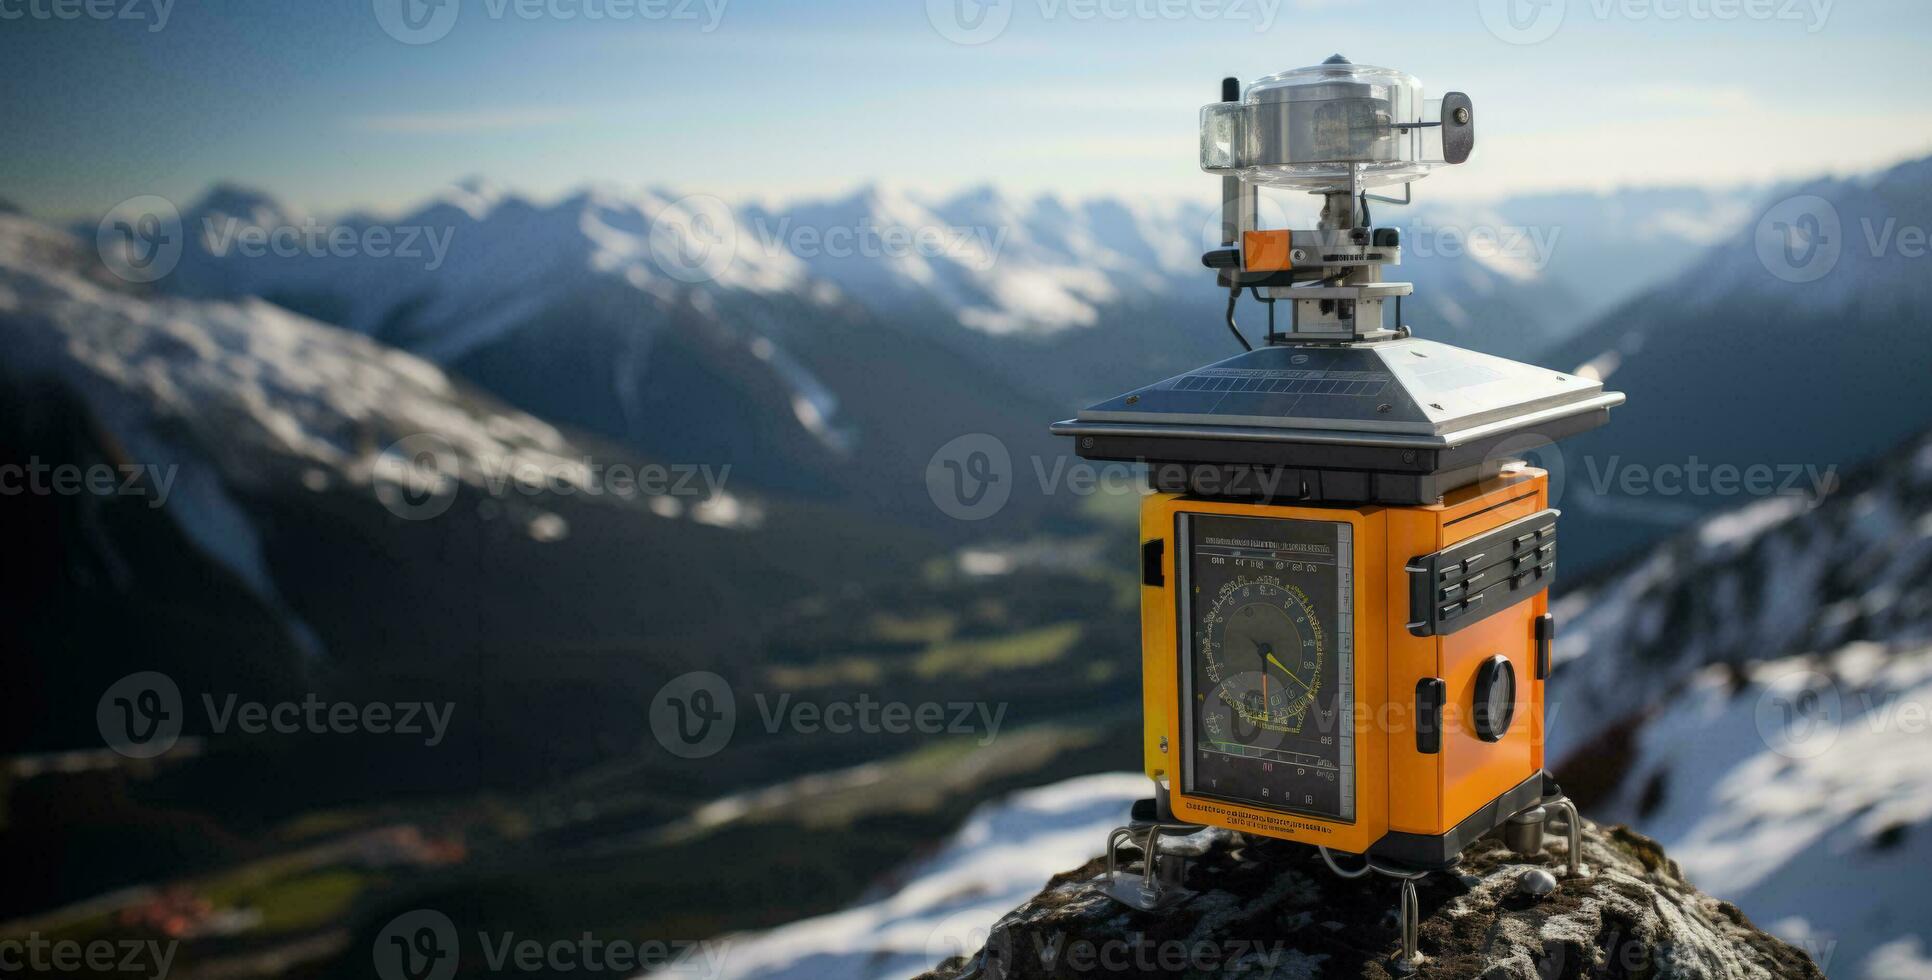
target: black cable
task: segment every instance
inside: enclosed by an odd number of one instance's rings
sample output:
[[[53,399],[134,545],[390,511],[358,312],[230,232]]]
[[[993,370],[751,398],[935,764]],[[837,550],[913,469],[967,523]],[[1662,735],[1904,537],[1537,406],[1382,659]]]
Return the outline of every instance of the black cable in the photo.
[[[1241,333],[1236,323],[1235,314],[1236,304],[1241,291],[1241,286],[1237,281],[1231,287],[1226,316],[1226,320],[1228,327],[1245,351],[1253,351],[1252,346]]]
[[[1258,287],[1250,287],[1250,294],[1258,302],[1265,304],[1267,309],[1268,323],[1266,338],[1266,342],[1272,346],[1277,337],[1275,321],[1275,302],[1273,298],[1265,297],[1261,294]]]

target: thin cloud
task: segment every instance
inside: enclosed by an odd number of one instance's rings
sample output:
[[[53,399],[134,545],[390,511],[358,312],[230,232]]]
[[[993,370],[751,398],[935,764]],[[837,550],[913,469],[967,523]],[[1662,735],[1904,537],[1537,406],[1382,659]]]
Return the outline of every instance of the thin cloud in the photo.
[[[1754,91],[1740,87],[1714,87],[1690,85],[1645,85],[1631,90],[1634,101],[1649,105],[1712,111],[1745,113],[1767,111],[1767,105]]]
[[[355,117],[349,120],[352,127],[369,132],[411,134],[437,134],[478,132],[533,128],[567,122],[581,115],[581,110],[552,107],[518,107],[431,113],[411,113],[383,114]]]

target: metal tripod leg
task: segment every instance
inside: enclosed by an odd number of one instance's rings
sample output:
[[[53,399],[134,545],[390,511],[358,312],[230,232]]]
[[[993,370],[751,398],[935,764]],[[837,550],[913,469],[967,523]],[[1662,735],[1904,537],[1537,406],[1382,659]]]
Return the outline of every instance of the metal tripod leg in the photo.
[[[1568,846],[1566,877],[1571,878],[1583,877],[1587,875],[1587,870],[1582,863],[1581,836],[1581,822],[1576,805],[1566,797],[1545,805],[1558,808],[1566,814],[1568,826],[1567,840]]]
[[[1101,881],[1106,893],[1114,899],[1132,907],[1144,910],[1153,910],[1176,904],[1193,895],[1191,891],[1163,880],[1159,843],[1162,831],[1187,832],[1193,829],[1184,825],[1152,824],[1145,827],[1119,827],[1110,832],[1106,856],[1106,871]],[[1142,853],[1142,871],[1137,873],[1121,870],[1118,851],[1122,843],[1140,846]],[[1168,855],[1169,861],[1184,861],[1179,855]],[[1144,832],[1144,836],[1138,839],[1135,834]]]
[[[1401,976],[1413,973],[1420,958],[1419,949],[1419,899],[1413,877],[1404,877],[1401,882],[1401,891],[1399,912],[1402,948],[1399,957],[1392,965],[1394,971]]]
[[[1398,910],[1401,944],[1400,954],[1389,965],[1392,972],[1398,975],[1412,974],[1422,958],[1419,949],[1419,898],[1415,883],[1428,873],[1379,865],[1372,859],[1365,859],[1362,866],[1352,870],[1341,866],[1326,847],[1317,847],[1323,861],[1332,872],[1345,879],[1360,879],[1372,872],[1400,879],[1400,904]]]

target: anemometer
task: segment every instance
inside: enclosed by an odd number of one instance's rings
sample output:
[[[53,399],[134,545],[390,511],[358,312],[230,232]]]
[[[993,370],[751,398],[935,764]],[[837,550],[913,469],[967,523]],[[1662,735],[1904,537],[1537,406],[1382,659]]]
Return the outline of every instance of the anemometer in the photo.
[[[1568,815],[1570,873],[1580,873],[1577,815],[1544,767],[1544,693],[1554,629],[1546,598],[1556,570],[1558,512],[1550,507],[1547,475],[1515,458],[1525,450],[1602,425],[1623,397],[1594,380],[1412,337],[1400,310],[1413,285],[1382,278],[1402,257],[1400,229],[1371,226],[1371,204],[1408,204],[1413,180],[1467,159],[1474,145],[1473,103],[1459,92],[1431,101],[1413,76],[1336,57],[1320,65],[1261,78],[1242,90],[1233,78],[1201,113],[1201,168],[1223,178],[1221,246],[1202,257],[1228,295],[1227,324],[1243,353],[1093,405],[1051,428],[1087,459],[1145,463],[1151,488],[1140,513],[1144,765],[1156,792],[1109,841],[1109,891],[1143,910],[1186,899],[1183,856],[1161,854],[1160,840],[1212,826],[1315,846],[1331,870],[1351,878],[1375,872],[1402,880],[1403,970],[1415,963],[1416,877],[1456,866],[1464,849],[1498,828],[1519,852],[1540,851],[1545,808]],[[1321,216],[1313,229],[1261,229],[1257,216],[1262,188],[1315,195]],[[1244,291],[1267,309],[1267,331],[1252,345],[1235,320]],[[1141,872],[1116,869],[1119,844],[1141,848]],[[1401,183],[1401,198],[1370,192]]]

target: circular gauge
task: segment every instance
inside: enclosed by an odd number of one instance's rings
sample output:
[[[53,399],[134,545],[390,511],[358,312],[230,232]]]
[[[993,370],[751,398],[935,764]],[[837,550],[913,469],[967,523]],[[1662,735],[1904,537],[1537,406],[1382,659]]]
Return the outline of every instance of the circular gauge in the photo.
[[[1298,733],[1308,708],[1320,690],[1325,649],[1322,626],[1307,595],[1299,588],[1270,576],[1232,581],[1221,588],[1203,619],[1201,653],[1208,678],[1217,686],[1212,693],[1248,728],[1281,733]]]
[[[1479,669],[1474,694],[1474,720],[1477,734],[1484,742],[1498,742],[1506,734],[1513,719],[1516,688],[1513,666],[1505,656],[1497,655],[1484,662]]]

